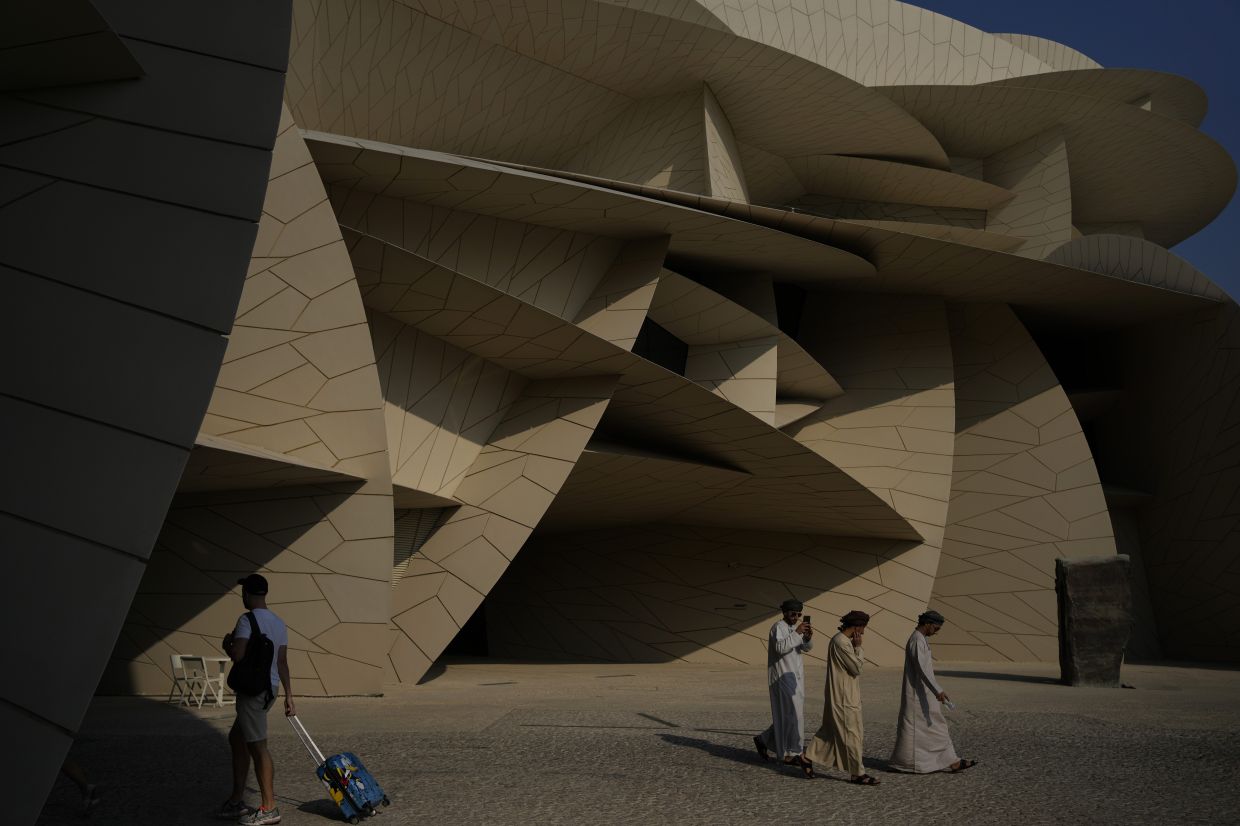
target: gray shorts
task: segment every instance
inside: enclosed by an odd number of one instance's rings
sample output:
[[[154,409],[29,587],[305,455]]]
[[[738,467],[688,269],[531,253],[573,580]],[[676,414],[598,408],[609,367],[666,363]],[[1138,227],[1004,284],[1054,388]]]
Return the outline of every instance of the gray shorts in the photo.
[[[274,703],[274,697],[268,702],[264,702],[266,696],[252,696],[236,695],[236,710],[237,714],[235,725],[240,729],[246,743],[266,740],[268,736],[268,729],[267,712]]]

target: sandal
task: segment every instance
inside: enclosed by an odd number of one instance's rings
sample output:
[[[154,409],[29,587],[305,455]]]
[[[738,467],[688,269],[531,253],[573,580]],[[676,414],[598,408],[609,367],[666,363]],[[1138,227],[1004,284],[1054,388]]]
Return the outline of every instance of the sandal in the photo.
[[[949,773],[958,773],[975,766],[978,764],[978,760],[961,758],[958,762],[957,766],[949,769]]]
[[[867,774],[865,774],[851,779],[849,782],[853,784],[865,786],[876,786],[880,784],[880,781],[873,777]]]
[[[807,779],[813,779],[815,776],[812,762],[801,755],[797,755],[792,758],[784,760],[785,765],[789,765],[798,766]]]
[[[755,747],[761,759],[765,762],[769,760],[769,751],[765,746],[760,736],[755,736],[752,738]]]

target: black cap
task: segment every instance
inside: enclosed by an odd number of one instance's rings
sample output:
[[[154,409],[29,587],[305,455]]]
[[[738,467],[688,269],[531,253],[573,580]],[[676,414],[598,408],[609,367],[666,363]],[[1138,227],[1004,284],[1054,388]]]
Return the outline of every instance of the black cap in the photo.
[[[269,587],[266,578],[259,574],[252,574],[237,580],[237,584],[242,586],[244,592],[254,595],[260,596],[264,596],[268,594]]]

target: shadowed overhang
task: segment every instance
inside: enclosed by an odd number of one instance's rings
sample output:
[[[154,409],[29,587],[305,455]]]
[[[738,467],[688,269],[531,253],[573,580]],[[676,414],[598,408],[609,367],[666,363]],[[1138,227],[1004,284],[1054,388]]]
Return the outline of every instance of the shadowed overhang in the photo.
[[[897,86],[878,89],[926,124],[951,155],[983,159],[1055,127],[1062,128],[1071,168],[1072,215],[1074,223],[1139,222],[1147,239],[1165,246],[1173,246],[1207,225],[1228,203],[1236,187],[1236,168],[1224,148],[1186,123],[1127,103],[1058,90],[1006,84],[977,86]]]
[[[473,159],[314,132],[303,133],[325,184],[416,201],[527,223],[623,239],[670,235],[670,254],[677,260],[713,268],[719,272],[778,272],[785,280],[813,282],[826,278],[863,278],[874,274],[874,267],[863,257],[820,241],[783,232],[757,223],[679,206],[663,201],[549,175]]]

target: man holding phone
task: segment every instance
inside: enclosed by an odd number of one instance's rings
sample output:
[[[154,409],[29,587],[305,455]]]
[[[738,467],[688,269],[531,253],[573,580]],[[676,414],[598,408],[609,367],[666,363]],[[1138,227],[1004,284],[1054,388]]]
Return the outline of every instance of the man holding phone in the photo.
[[[874,787],[880,782],[865,772],[862,753],[863,733],[862,710],[859,679],[864,661],[862,642],[870,617],[863,611],[853,610],[841,617],[839,630],[829,643],[822,724],[805,753],[808,759],[849,773],[851,783]]]
[[[806,777],[814,777],[812,763],[803,756],[804,742],[804,684],[803,653],[811,649],[813,632],[808,617],[802,617],[803,602],[791,598],[781,604],[782,618],[772,626],[768,639],[768,686],[773,724],[753,739],[758,752],[764,761],[773,753],[785,764],[798,766]]]

